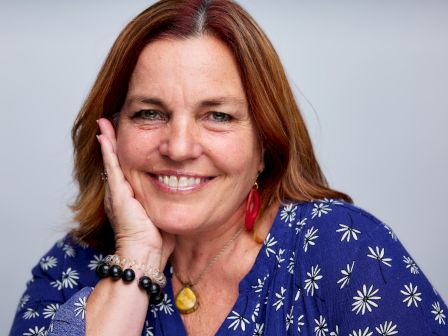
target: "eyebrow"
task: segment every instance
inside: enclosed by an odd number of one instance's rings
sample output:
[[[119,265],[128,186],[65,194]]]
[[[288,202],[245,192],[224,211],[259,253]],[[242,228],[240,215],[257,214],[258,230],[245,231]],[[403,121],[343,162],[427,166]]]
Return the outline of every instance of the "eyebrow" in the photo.
[[[221,97],[216,97],[203,100],[197,105],[200,107],[214,107],[223,105],[228,104],[235,104],[237,105],[246,104],[246,99],[232,96],[223,96]],[[152,105],[158,106],[164,109],[169,109],[167,104],[161,99],[156,97],[135,96],[127,99],[126,105],[137,103],[151,104]]]

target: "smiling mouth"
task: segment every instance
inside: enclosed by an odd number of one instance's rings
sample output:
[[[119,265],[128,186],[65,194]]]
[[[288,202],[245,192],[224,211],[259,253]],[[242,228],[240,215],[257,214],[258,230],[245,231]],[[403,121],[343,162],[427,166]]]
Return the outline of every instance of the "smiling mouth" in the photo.
[[[150,174],[163,186],[172,189],[181,191],[184,190],[191,190],[196,188],[212,179],[212,177],[197,177],[185,176],[163,175],[156,175]]]

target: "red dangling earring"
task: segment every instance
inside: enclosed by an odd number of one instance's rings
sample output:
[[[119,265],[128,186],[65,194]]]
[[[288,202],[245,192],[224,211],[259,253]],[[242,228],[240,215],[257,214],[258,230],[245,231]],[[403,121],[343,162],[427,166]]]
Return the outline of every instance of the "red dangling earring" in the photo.
[[[249,193],[248,198],[246,203],[245,224],[246,230],[250,231],[253,229],[255,222],[257,216],[259,211],[259,200],[258,183],[257,185],[256,181],[254,186]]]

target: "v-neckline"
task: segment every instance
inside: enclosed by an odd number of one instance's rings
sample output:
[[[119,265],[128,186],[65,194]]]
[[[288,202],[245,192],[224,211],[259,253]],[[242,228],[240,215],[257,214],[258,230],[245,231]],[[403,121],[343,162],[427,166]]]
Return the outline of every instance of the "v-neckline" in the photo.
[[[241,280],[239,284],[239,291],[237,299],[215,335],[217,336],[224,335],[226,331],[225,326],[225,322],[233,311],[237,310],[236,309],[250,292],[253,285],[256,285],[256,279],[260,277],[261,274],[267,274],[275,267],[276,259],[274,256],[268,257],[266,250],[266,239],[262,245],[256,257],[253,265],[249,271]],[[178,336],[187,336],[187,332],[180,314],[175,306],[175,298],[172,283],[172,266],[168,263],[164,272],[167,278],[167,285],[165,289],[168,298],[173,302],[174,310],[172,314],[170,323],[161,323],[160,325],[162,329],[169,327],[170,331],[163,329],[165,335],[173,335],[174,330]],[[280,204],[267,237],[278,237],[281,241],[285,238],[279,236],[286,234],[287,230],[281,230],[281,226],[282,222],[280,216],[282,205]],[[160,315],[156,318],[159,319]]]

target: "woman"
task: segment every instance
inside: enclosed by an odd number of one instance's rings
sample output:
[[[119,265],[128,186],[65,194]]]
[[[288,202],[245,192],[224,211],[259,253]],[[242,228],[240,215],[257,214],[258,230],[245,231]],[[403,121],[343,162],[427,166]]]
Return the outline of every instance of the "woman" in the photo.
[[[446,307],[389,228],[367,213],[353,206],[349,197],[328,187],[315,158],[309,137],[278,58],[268,39],[245,11],[231,1],[168,1],[159,2],[138,15],[118,37],[74,125],[75,174],[80,190],[73,208],[79,228],[57,243],[33,270],[34,280],[29,284],[12,329],[11,335],[83,335],[262,335],[363,335],[428,334],[447,335]]]

